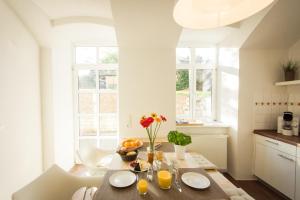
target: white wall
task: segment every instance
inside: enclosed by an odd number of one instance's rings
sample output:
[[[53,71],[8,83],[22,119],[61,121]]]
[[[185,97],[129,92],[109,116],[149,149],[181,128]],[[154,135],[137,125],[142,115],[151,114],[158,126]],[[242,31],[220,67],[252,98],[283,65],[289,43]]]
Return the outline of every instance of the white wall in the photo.
[[[285,94],[285,89],[280,87],[275,87],[274,83],[280,79],[281,74],[280,63],[287,55],[287,49],[267,49],[263,50],[257,49],[240,49],[240,56],[239,87],[239,106],[238,115],[237,156],[235,160],[236,170],[232,175],[238,179],[252,179],[253,147],[252,132],[255,127],[256,122],[260,121],[265,123],[266,129],[275,128],[276,126],[276,119],[271,117],[277,115],[275,112],[273,115],[271,110],[265,109],[266,113],[261,113],[262,110],[255,110],[255,102],[259,99],[263,99],[260,101],[269,102],[277,101],[277,97]],[[267,107],[265,103],[263,107]]]
[[[120,80],[119,78],[120,104],[120,137],[146,137],[146,133],[139,124],[140,116],[154,112],[165,115],[168,119],[167,123],[163,125],[158,137],[165,136],[171,130],[175,130],[175,107],[176,95],[175,97],[176,76],[175,49],[180,35],[181,29],[174,21],[172,15],[173,8],[175,0],[154,0],[150,1],[146,0],[134,0],[128,1],[125,5],[123,0],[112,0],[111,3],[117,38],[120,49],[119,53],[120,59]]]
[[[296,115],[300,117],[300,107],[298,104],[300,101],[300,85],[296,85],[292,86],[288,86],[287,88],[287,92],[289,95],[289,100],[290,102],[294,102],[294,105],[289,104],[289,111],[291,111]],[[289,52],[289,58],[294,60],[298,62],[298,68],[296,78],[298,81],[300,78],[300,38],[295,44],[290,47]]]
[[[8,200],[13,192],[26,184],[42,172],[41,125],[40,97],[39,62],[39,50],[36,42],[13,12],[7,6],[2,0],[0,0],[0,25],[1,29],[0,34],[0,90],[1,94],[0,103],[0,135],[0,156],[1,160],[0,169],[0,186],[1,190],[0,195],[0,200]]]
[[[218,70],[217,78],[218,91],[217,100],[218,118],[221,122],[230,126],[228,130],[228,136],[229,134],[228,143],[228,161],[227,166],[228,164],[228,170],[231,174],[235,174],[237,169],[236,170],[237,155],[238,131],[237,133],[238,125],[238,105],[239,83],[239,71],[238,66],[234,67],[233,66],[227,67],[220,66]]]
[[[119,80],[120,102],[120,137],[146,137],[146,132],[141,127],[139,123],[140,117],[145,114],[148,115],[153,112],[165,115],[168,119],[167,123],[162,125],[160,132],[158,137],[165,136],[171,130],[175,130],[175,82],[176,73],[175,62],[175,48],[158,48],[154,49],[140,48],[124,48],[120,47],[120,76]]]
[[[298,73],[296,77],[296,79],[300,79],[300,38],[296,43],[289,48],[289,56],[288,56],[289,58],[294,60],[298,62],[299,66],[298,67],[298,71],[297,71]]]
[[[40,71],[41,76],[40,80],[41,84],[41,95],[42,115],[42,119],[43,145],[43,169],[45,170],[49,168],[55,162],[54,149],[55,149],[54,142],[54,118],[53,101],[53,97],[52,62],[52,48],[42,47],[40,49]]]

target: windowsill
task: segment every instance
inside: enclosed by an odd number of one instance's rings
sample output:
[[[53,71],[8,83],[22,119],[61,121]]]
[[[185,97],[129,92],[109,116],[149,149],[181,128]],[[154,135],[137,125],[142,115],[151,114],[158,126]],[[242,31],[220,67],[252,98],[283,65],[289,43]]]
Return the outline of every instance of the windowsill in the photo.
[[[186,127],[187,128],[228,128],[231,126],[222,123],[220,122],[210,122],[208,123],[195,124],[191,123],[181,124],[176,124],[176,127],[182,128]]]
[[[176,130],[180,131],[181,132],[196,136],[204,136],[223,135],[228,135],[229,127],[228,125],[218,122],[210,122],[208,123],[203,123],[202,125],[188,124],[181,125],[179,124],[176,125]]]

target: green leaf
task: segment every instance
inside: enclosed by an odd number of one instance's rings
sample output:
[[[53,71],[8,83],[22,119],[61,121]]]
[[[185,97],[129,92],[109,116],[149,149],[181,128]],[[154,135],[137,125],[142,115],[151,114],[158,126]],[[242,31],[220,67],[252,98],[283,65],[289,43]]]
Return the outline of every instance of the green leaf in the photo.
[[[168,135],[168,140],[169,142],[174,144],[177,145],[185,146],[191,143],[192,143],[191,136],[185,134],[177,131],[170,131]]]

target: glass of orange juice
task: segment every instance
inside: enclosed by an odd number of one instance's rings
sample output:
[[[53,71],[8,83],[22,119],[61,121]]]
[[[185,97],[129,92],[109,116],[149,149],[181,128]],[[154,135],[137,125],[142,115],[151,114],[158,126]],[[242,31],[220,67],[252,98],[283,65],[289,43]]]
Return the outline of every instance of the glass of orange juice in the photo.
[[[140,195],[146,195],[148,191],[148,182],[144,179],[140,179],[137,184],[137,189]]]
[[[169,171],[163,170],[162,170],[158,172],[157,175],[159,187],[162,189],[170,189],[171,187],[172,179],[172,175]]]

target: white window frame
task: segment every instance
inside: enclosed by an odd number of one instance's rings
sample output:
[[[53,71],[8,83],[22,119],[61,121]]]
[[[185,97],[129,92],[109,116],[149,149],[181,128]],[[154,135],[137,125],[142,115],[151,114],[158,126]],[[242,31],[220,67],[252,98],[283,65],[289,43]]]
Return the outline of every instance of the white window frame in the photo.
[[[73,82],[73,105],[74,135],[74,153],[79,149],[80,145],[79,143],[81,139],[93,139],[97,140],[97,145],[99,148],[101,139],[115,139],[119,144],[119,64],[104,64],[97,62],[97,64],[76,64],[76,47],[96,47],[97,51],[97,58],[99,55],[99,48],[105,48],[105,47],[109,48],[111,47],[118,48],[117,46],[111,45],[89,45],[74,44],[72,47],[72,60]],[[105,93],[113,92],[117,94],[117,120],[118,127],[117,125],[116,135],[100,135],[99,127],[100,116],[99,111],[100,105],[99,96],[100,92],[99,87],[99,70],[116,70],[117,74],[117,87],[116,91],[105,91]],[[78,84],[78,71],[83,69],[88,70],[95,70],[96,74],[96,89],[92,91],[79,91]],[[79,114],[79,106],[78,97],[80,93],[90,93],[98,95],[97,99],[96,104],[97,113],[89,114]],[[88,116],[97,116],[97,136],[80,136],[80,127],[79,119],[81,115]]]
[[[214,47],[194,47],[180,46],[176,48],[189,48],[191,53],[191,59],[189,64],[178,64],[176,61],[176,70],[182,70],[180,69],[189,70],[189,87],[190,97],[189,101],[190,107],[190,115],[192,116],[188,116],[193,120],[202,120],[200,119],[196,119],[195,116],[195,112],[196,102],[195,98],[196,88],[196,70],[199,69],[207,69],[212,70],[212,108],[211,112],[212,112],[210,120],[215,121],[217,120],[217,85],[218,55],[218,48]],[[215,62],[214,66],[209,66],[202,64],[198,64],[195,62],[196,58],[196,49],[198,48],[215,48]]]

